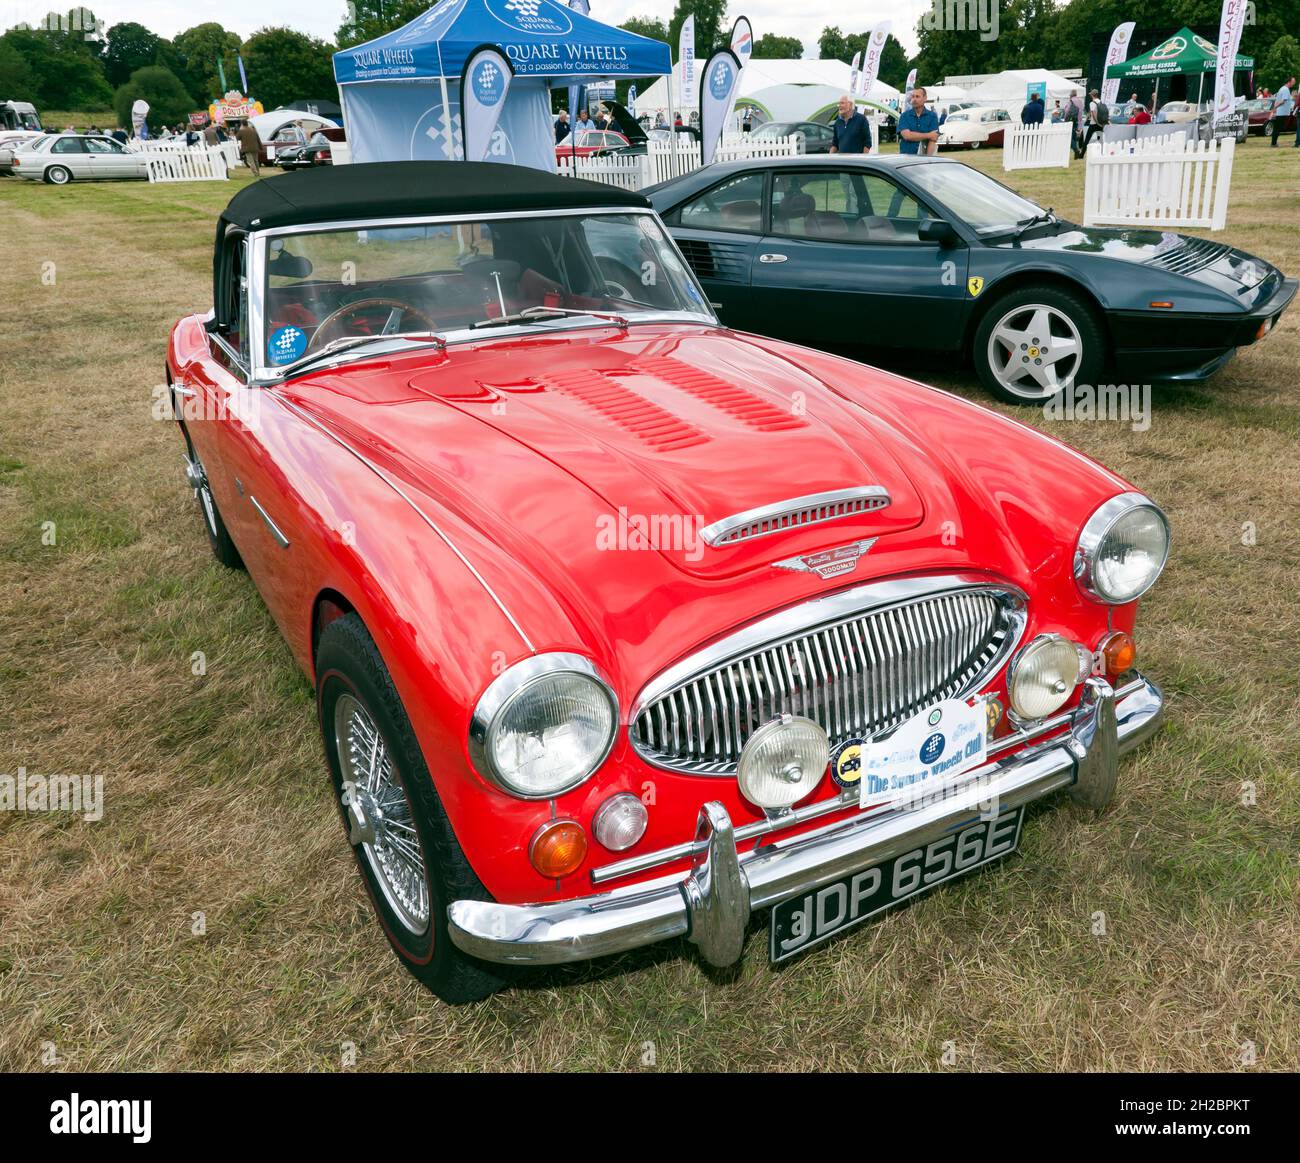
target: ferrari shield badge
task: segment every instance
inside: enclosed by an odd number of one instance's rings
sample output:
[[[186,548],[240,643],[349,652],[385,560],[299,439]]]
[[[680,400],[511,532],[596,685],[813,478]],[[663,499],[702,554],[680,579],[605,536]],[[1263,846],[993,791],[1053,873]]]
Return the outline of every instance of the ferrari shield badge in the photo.
[[[984,278],[977,276],[972,276],[968,278],[968,291],[971,297],[978,297],[982,290],[984,285]]]

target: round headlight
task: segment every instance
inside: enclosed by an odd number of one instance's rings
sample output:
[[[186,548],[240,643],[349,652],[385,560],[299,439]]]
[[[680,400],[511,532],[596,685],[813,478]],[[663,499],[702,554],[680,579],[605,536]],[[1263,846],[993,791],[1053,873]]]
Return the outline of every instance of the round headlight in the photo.
[[[1168,555],[1170,538],[1168,523],[1162,511],[1141,494],[1129,493],[1112,499],[1101,506],[1084,526],[1077,549],[1075,571],[1080,584],[1088,593],[1110,604],[1123,604],[1136,600],[1149,590],[1161,573]]]
[[[469,751],[478,770],[509,793],[528,799],[548,798],[578,785],[596,770],[612,747],[619,719],[616,698],[589,660],[573,654],[536,655],[509,668],[488,687],[478,704],[470,726]]]
[[[739,759],[737,777],[741,793],[753,803],[764,808],[787,808],[813,791],[824,775],[829,761],[829,741],[823,729],[810,719],[786,714],[759,727],[744,746]]]
[[[1010,665],[1008,691],[1012,709],[1021,718],[1034,720],[1046,717],[1064,705],[1087,670],[1086,653],[1073,643],[1058,634],[1045,634],[1036,638],[1018,653]]]

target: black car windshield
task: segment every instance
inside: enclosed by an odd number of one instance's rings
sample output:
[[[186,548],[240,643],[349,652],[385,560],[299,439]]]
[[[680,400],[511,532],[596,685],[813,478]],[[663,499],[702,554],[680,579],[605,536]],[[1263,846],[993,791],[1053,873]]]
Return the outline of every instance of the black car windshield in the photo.
[[[980,172],[961,163],[935,160],[908,167],[907,176],[914,183],[980,234],[992,234],[1016,228],[1020,224],[1043,213],[1042,208],[1017,194]]]
[[[613,213],[458,221],[342,230],[328,228],[273,237],[268,241],[265,296],[266,365],[283,367],[340,339],[468,331],[485,320],[518,315],[530,308],[557,308],[562,310],[521,322],[521,326],[554,328],[582,324],[582,312],[613,313],[633,321],[641,313],[689,314],[711,322],[714,318],[676,251],[653,214]]]

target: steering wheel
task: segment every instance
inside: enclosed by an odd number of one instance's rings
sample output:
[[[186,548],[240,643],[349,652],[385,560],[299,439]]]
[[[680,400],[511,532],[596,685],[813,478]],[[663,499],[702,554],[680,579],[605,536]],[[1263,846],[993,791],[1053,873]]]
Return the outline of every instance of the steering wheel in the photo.
[[[671,295],[662,284],[644,284],[642,278],[630,267],[612,256],[599,256],[596,260],[604,285],[605,295],[633,303],[647,303],[659,307],[671,306]]]
[[[437,331],[437,325],[427,314],[405,302],[396,299],[375,297],[359,300],[345,304],[328,315],[318,326],[307,348],[307,353],[316,350],[344,333],[343,321],[368,311],[388,309],[389,318],[372,331],[362,331],[361,334],[382,335],[389,325],[400,323],[404,314],[413,316],[429,331]]]

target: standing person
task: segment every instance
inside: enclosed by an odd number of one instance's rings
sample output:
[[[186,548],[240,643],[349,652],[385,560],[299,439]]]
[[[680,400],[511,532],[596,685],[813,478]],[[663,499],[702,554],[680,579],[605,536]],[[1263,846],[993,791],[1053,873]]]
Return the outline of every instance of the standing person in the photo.
[[[1062,113],[1062,120],[1069,124],[1071,128],[1071,152],[1076,152],[1080,128],[1080,119],[1082,112],[1082,107],[1078,97],[1078,90],[1072,90]]]
[[[238,131],[237,138],[240,153],[245,165],[251,170],[254,179],[260,178],[260,160],[261,140],[255,128],[249,122],[245,122]]]
[[[556,145],[558,144],[568,136],[570,131],[568,110],[561,109],[554,123],[554,132]]]
[[[575,136],[581,131],[593,128],[593,125],[588,115],[588,111],[584,108],[579,110],[578,117],[574,124],[573,129]]]
[[[847,94],[838,99],[838,115],[832,124],[833,138],[830,153],[866,153],[870,151],[872,143],[870,128],[863,114],[855,109],[853,101]]]
[[[217,127],[215,123],[211,123],[204,129],[203,136],[204,144],[209,147],[217,145],[220,142],[217,134]]]
[[[898,120],[899,154],[927,154],[937,147],[939,122],[936,114],[925,106],[926,89],[919,86],[910,91],[910,108],[903,111]]]
[[[1133,114],[1129,120],[1129,124],[1136,125],[1151,124],[1152,118],[1141,103],[1135,105]]]
[[[1293,92],[1296,82],[1292,76],[1281,88],[1273,99],[1271,140],[1270,147],[1276,147],[1282,119],[1290,114],[1294,108]]]
[[[752,107],[746,107],[743,118],[742,125],[742,132],[748,134],[752,132],[753,111]]]
[[[1110,119],[1108,106],[1100,100],[1098,90],[1094,89],[1090,91],[1090,103],[1088,113],[1088,125],[1081,142],[1076,156],[1080,158],[1084,157],[1093,136],[1103,132]]]
[[[1045,108],[1041,94],[1035,92],[1021,109],[1021,124],[1026,125],[1039,125],[1043,123]]]

